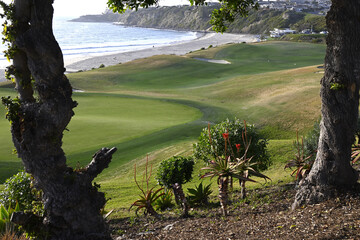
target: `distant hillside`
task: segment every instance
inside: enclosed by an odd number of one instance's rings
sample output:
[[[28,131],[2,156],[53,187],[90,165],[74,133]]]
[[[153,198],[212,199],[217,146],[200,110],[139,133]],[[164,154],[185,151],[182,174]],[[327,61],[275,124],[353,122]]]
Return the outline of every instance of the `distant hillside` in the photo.
[[[186,30],[193,30],[198,31],[212,29],[209,23],[211,11],[218,6],[214,4],[210,6],[177,6],[141,9],[137,11],[127,11],[123,14],[116,14],[109,11],[101,15],[86,15],[71,21],[94,22],[120,22],[125,25],[143,27],[147,27],[163,29]],[[257,11],[251,11],[247,18],[237,18],[233,23],[229,25],[228,32],[235,33],[265,34],[274,28],[285,28],[290,27],[297,30],[301,30],[312,27],[314,31],[319,31],[326,30],[325,17],[310,14],[291,11],[282,11],[276,10],[262,9]]]

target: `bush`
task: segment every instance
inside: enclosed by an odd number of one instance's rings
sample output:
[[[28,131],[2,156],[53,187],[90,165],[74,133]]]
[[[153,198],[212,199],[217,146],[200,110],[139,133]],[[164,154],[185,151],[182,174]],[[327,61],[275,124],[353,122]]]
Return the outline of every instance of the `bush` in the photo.
[[[167,188],[171,188],[176,183],[181,185],[191,180],[192,176],[193,169],[194,163],[194,159],[180,156],[173,156],[172,158],[165,160],[161,162],[157,172],[156,179],[161,186],[165,186]]]
[[[158,169],[156,178],[159,184],[166,187],[168,189],[172,189],[174,194],[175,198],[177,204],[181,205],[184,211],[183,215],[188,217],[189,206],[186,199],[181,185],[191,180],[194,164],[194,159],[180,156],[175,156],[171,158],[162,161]]]
[[[202,181],[197,187],[195,184],[195,188],[189,188],[187,189],[189,193],[188,197],[190,204],[195,205],[204,205],[208,204],[208,200],[210,195],[212,192],[211,187],[211,183],[205,186]]]
[[[139,196],[140,198],[134,202],[131,206],[129,210],[133,207],[137,207],[135,211],[136,215],[138,215],[138,211],[143,209],[144,211],[145,217],[148,213],[149,214],[157,218],[160,218],[159,214],[155,211],[152,205],[154,204],[156,200],[160,198],[164,193],[160,193],[163,189],[164,188],[160,188],[155,190],[155,187],[150,188],[149,184],[152,171],[152,167],[151,165],[150,172],[148,172],[148,157],[146,162],[145,169],[145,170],[143,174],[141,186],[138,182],[136,178],[136,163],[134,166],[134,180],[137,186],[141,193]]]
[[[10,230],[11,232],[15,230],[16,230],[15,225],[15,224],[11,222],[11,218],[13,213],[19,211],[19,206],[20,205],[16,204],[15,208],[11,208],[10,206],[7,210],[3,205],[0,205],[0,233],[3,234]]]
[[[241,144],[241,146],[245,146],[246,144],[243,140],[243,134],[245,131],[245,124],[235,117],[235,121],[231,121],[228,119],[220,123],[210,127],[210,133],[212,144],[210,142],[208,128],[204,128],[201,133],[197,144],[194,144],[194,155],[196,159],[202,159],[208,164],[210,160],[222,155],[230,156],[232,153],[237,151],[236,144]],[[267,141],[257,130],[254,125],[246,124],[247,139],[251,142],[247,154],[248,158],[253,156],[252,162],[259,163],[254,167],[258,172],[267,169],[271,164],[269,156],[266,149]],[[231,145],[227,147],[227,153],[225,153],[225,140],[222,134],[228,132]],[[241,157],[245,152],[245,147],[241,147],[239,154]]]
[[[174,205],[172,201],[173,194],[172,193],[172,192],[166,189],[163,190],[163,195],[162,195],[155,201],[154,205],[156,210],[158,210],[165,211],[165,210],[173,207]]]
[[[317,151],[319,138],[320,134],[320,120],[314,123],[313,129],[309,132],[307,134],[304,138],[303,142],[304,146],[304,155],[306,156],[310,156],[311,154],[311,160],[315,160]],[[297,149],[295,145],[294,144],[296,150]]]
[[[21,211],[29,210],[37,213],[42,210],[42,205],[40,199],[41,192],[31,187],[31,176],[23,171],[20,172],[6,180],[4,186],[5,186],[4,190],[0,194],[0,203],[4,205],[6,209],[7,208],[15,208],[17,202]]]
[[[299,136],[297,131],[297,138],[295,142],[294,140],[294,146],[296,150],[293,158],[289,160],[288,161],[284,168],[289,168],[293,170],[291,174],[291,176],[295,176],[296,181],[297,179],[297,183],[299,183],[301,179],[305,178],[309,173],[313,165],[315,157],[314,158],[313,154],[308,154],[306,149],[305,151],[304,137],[301,137],[301,141],[299,140]],[[295,168],[294,170],[292,169]]]

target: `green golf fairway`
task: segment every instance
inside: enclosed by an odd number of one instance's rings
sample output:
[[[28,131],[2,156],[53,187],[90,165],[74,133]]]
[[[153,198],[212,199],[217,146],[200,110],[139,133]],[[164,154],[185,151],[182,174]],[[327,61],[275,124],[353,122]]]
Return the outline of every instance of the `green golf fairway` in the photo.
[[[73,166],[86,164],[91,160],[92,154],[102,147],[111,147],[147,135],[152,134],[161,130],[193,121],[201,117],[202,113],[198,109],[183,105],[164,101],[136,98],[130,98],[118,95],[86,93],[76,93],[73,98],[80,104],[74,109],[75,115],[68,126],[69,131],[64,131],[63,146],[64,150],[68,157],[68,163]],[[4,164],[0,171],[1,181],[15,173],[21,166],[20,161],[12,152],[14,148],[11,138],[10,129],[10,123],[4,118],[0,118],[0,131],[1,135],[0,144],[0,164]],[[1,96],[13,94],[15,92],[8,90],[0,89]],[[2,107],[0,114],[4,116],[4,110]],[[7,168],[13,169],[9,172]]]

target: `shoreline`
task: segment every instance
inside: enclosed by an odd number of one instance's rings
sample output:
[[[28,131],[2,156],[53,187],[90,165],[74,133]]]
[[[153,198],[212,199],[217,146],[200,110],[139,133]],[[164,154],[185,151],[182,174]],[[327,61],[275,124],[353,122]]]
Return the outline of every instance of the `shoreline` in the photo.
[[[159,55],[177,55],[179,56],[184,55],[192,51],[198,50],[202,48],[207,48],[211,45],[214,47],[230,43],[253,42],[257,42],[258,40],[255,35],[245,34],[239,34],[223,33],[225,34],[210,32],[197,32],[202,36],[193,40],[161,46],[157,46],[140,50],[137,50],[106,55],[102,56],[92,57],[65,65],[66,70],[67,73],[74,72],[91,70],[93,68],[98,68],[102,64],[106,66],[110,66],[135,60],[149,57]]]
[[[66,69],[66,74],[81,71],[87,71],[93,68],[99,68],[100,65],[110,66],[135,60],[149,57],[157,55],[176,55],[180,56],[188,53],[191,51],[195,51],[203,48],[207,48],[211,45],[214,47],[231,43],[252,42],[259,42],[255,35],[245,34],[239,34],[207,32],[198,31],[199,37],[192,40],[177,43],[138,50],[116,53],[108,54],[100,56],[84,56],[84,58],[78,59],[74,59],[64,57],[64,65]],[[0,82],[6,81],[4,74],[5,69],[0,69]]]

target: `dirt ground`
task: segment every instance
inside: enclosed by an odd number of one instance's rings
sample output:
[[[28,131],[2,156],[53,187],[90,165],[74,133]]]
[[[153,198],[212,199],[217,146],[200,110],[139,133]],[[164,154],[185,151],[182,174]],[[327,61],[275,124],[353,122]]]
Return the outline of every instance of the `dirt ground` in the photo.
[[[181,218],[179,209],[162,213],[162,221],[151,217],[142,217],[110,220],[110,224],[114,239],[169,239],[184,240],[192,239],[221,240],[244,239],[360,239],[360,191],[355,191],[351,193],[341,194],[334,198],[322,203],[308,206],[292,211],[290,208],[296,192],[294,183],[281,186],[273,186],[248,192],[248,201],[238,201],[238,191],[232,194],[232,202],[229,208],[229,216],[223,218],[216,198],[211,199],[211,203],[207,207],[193,208],[189,218]]]

